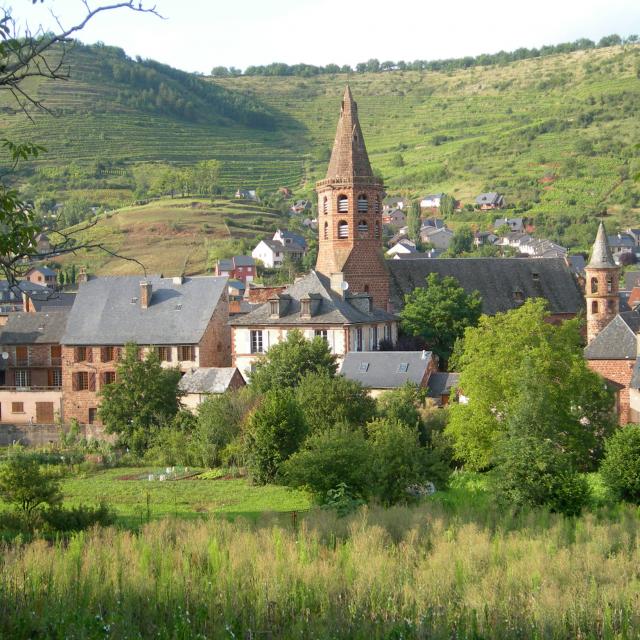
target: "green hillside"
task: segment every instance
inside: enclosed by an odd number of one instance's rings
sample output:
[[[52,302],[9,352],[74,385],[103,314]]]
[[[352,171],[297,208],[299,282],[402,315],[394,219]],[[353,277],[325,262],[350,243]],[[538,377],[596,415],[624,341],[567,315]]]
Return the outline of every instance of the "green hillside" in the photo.
[[[374,169],[384,177],[388,192],[416,196],[428,192],[446,191],[468,204],[479,191],[502,191],[516,212],[532,216],[546,235],[573,247],[583,247],[593,228],[594,216],[606,209],[613,217],[610,226],[636,223],[640,207],[640,46],[612,47],[450,72],[397,71],[382,73],[321,75],[313,78],[256,76],[215,79],[192,76],[155,63],[129,61],[116,48],[79,46],[70,56],[72,79],[67,82],[41,82],[32,86],[53,114],[32,114],[34,122],[5,102],[0,127],[0,136],[43,142],[48,150],[35,165],[34,174],[22,176],[26,196],[64,199],[75,193],[97,204],[131,203],[137,192],[131,165],[156,161],[183,166],[210,158],[221,161],[220,187],[227,193],[241,186],[272,191],[281,186],[293,187],[297,195],[310,195],[314,181],[324,174],[345,83],[351,83]],[[453,219],[487,224],[487,217],[464,212]],[[75,179],[60,178],[61,167],[76,171]]]

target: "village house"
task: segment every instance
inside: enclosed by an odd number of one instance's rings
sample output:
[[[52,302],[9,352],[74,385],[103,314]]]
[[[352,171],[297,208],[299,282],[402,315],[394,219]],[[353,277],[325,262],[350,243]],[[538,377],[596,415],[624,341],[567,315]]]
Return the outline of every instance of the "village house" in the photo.
[[[290,207],[290,211],[295,214],[299,214],[306,211],[310,211],[312,208],[311,202],[308,200],[302,199],[304,200],[298,200]]]
[[[183,394],[180,399],[182,405],[194,413],[200,404],[213,394],[221,394],[227,391],[237,390],[246,384],[244,379],[236,367],[202,367],[187,371],[179,382],[179,389]]]
[[[406,237],[402,237],[401,239],[386,251],[386,256],[394,256],[398,254],[406,254],[415,253],[419,250],[417,250],[415,242]]]
[[[55,270],[45,266],[31,267],[24,276],[27,281],[45,286],[50,289],[55,289],[57,284],[57,275]]]
[[[480,208],[482,210],[502,209],[505,205],[505,200],[503,195],[495,192],[489,192],[487,193],[483,193],[477,196],[475,200],[476,207]]]
[[[626,233],[619,233],[617,234],[608,236],[608,242],[612,256],[615,262],[619,264],[621,255],[625,253],[636,253],[636,240],[633,235]]]
[[[68,314],[67,310],[54,312],[14,313],[10,314],[0,333],[0,422],[14,424],[52,424],[62,416],[62,356],[61,339],[65,330]]]
[[[383,212],[387,212],[396,209],[404,210],[408,208],[409,202],[407,199],[399,197],[392,197],[391,196],[383,198]]]
[[[240,199],[257,202],[259,199],[257,195],[256,190],[250,189],[245,189],[239,188],[235,194],[235,199]]]
[[[437,194],[432,194],[424,196],[420,201],[420,205],[421,209],[439,210],[441,203],[441,201],[445,194],[443,193],[439,193]]]
[[[420,233],[421,242],[430,244],[434,248],[442,250],[447,250],[451,243],[454,233],[445,227],[422,226]]]
[[[492,245],[499,239],[497,235],[489,231],[478,231],[474,233],[474,243],[475,247]]]
[[[98,423],[99,390],[116,379],[116,365],[127,343],[139,344],[141,356],[153,348],[164,367],[177,367],[183,372],[202,367],[228,367],[231,363],[227,278],[214,276],[165,278],[154,275],[145,279],[135,276],[112,276],[93,279],[80,286],[62,338],[63,398],[63,414],[66,422],[74,419],[83,424]]]
[[[217,260],[214,272],[216,276],[225,276],[234,280],[239,280],[245,283],[253,281],[256,276],[256,266],[255,259],[250,256],[233,256],[232,258],[226,259],[221,259]]]
[[[508,227],[512,233],[524,233],[525,227],[524,222],[522,218],[504,218],[498,218],[494,220],[493,227],[494,231],[496,231],[502,227]]]
[[[406,225],[406,216],[402,209],[397,208],[395,209],[391,209],[385,212],[383,212],[382,221],[384,225],[388,225],[396,227],[401,227]]]
[[[252,252],[252,258],[259,261],[265,267],[271,269],[276,268],[280,268],[287,257],[292,260],[297,261],[301,260],[306,252],[306,242],[302,236],[285,230],[277,230],[271,238],[265,238],[258,243]]]

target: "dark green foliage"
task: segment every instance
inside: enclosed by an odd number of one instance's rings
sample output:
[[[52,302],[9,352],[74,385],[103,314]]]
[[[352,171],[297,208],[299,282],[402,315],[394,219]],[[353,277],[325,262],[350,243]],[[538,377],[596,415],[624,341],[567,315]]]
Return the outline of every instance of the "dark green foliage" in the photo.
[[[337,424],[346,424],[352,426],[363,426],[374,417],[376,410],[375,402],[358,382],[349,380],[341,376],[333,377],[325,373],[309,373],[302,377],[295,391],[295,395],[299,406],[304,408],[304,415],[310,434],[335,426]]]
[[[378,410],[381,416],[388,421],[393,422],[397,422],[422,432],[422,419],[418,408],[423,405],[426,397],[426,390],[421,388],[414,384],[408,382],[400,388],[383,393],[378,399]]]
[[[273,389],[265,393],[260,403],[248,419],[245,443],[248,465],[252,478],[256,483],[263,484],[274,481],[281,464],[291,456],[298,449],[306,434],[306,428],[303,413],[295,400],[293,393],[290,389]]]
[[[43,512],[42,517],[45,527],[54,532],[68,532],[84,530],[94,526],[99,526],[103,527],[112,525],[115,521],[115,514],[104,502],[96,507],[92,507],[83,505],[66,508],[56,507]]]
[[[441,278],[436,274],[430,274],[426,280],[426,287],[417,288],[405,298],[405,305],[400,314],[402,327],[406,333],[423,338],[427,345],[440,357],[446,360],[450,357],[456,340],[462,337],[466,328],[477,324],[482,308],[482,302],[478,292],[467,294],[454,277]]]
[[[416,201],[411,203],[407,216],[407,233],[409,238],[414,242],[418,244],[420,241],[421,217],[420,201]]]
[[[285,341],[271,347],[266,355],[256,363],[255,368],[251,375],[250,384],[258,392],[263,393],[269,390],[291,388],[297,386],[303,376],[308,372],[325,373],[331,376],[335,374],[337,367],[335,356],[331,354],[328,344],[321,338],[317,337],[312,340],[307,340],[300,331],[294,330],[289,332]]]
[[[371,449],[362,431],[349,428],[343,425],[339,425],[328,430],[312,434],[305,442],[301,450],[295,453],[282,465],[279,476],[288,486],[303,487],[312,492],[318,501],[323,502],[329,498],[328,492],[337,488],[340,484],[344,484],[351,497],[369,498],[371,488],[371,468],[372,464]]]
[[[454,233],[448,252],[453,256],[457,256],[472,251],[473,247],[473,233],[470,228],[466,226],[459,227]]]
[[[639,504],[640,500],[640,425],[626,425],[625,427],[616,431],[606,442],[605,455],[600,468],[600,474],[606,486],[620,499]]]
[[[106,386],[101,392],[100,417],[108,432],[117,434],[120,443],[130,448],[138,454],[144,453],[151,441],[153,434],[162,426],[173,419],[179,409],[179,395],[178,384],[181,377],[178,369],[163,369],[155,350],[149,351],[144,359],[140,359],[138,345],[128,344],[125,349],[124,356],[117,366],[117,381]]]

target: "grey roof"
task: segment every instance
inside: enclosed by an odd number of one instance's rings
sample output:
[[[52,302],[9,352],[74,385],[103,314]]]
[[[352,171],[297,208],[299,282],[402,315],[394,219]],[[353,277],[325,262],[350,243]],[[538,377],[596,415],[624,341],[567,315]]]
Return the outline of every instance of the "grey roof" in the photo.
[[[69,314],[69,311],[52,311],[54,312],[15,313],[9,314],[7,321],[0,333],[0,344],[5,345],[48,344],[57,344],[61,342]]]
[[[295,252],[304,253],[305,249],[304,247],[292,241],[291,243],[287,244],[281,243],[283,242],[276,241],[271,238],[263,238],[262,240],[273,252],[293,253]]]
[[[246,286],[244,282],[240,280],[234,279],[229,279],[227,284],[229,288],[233,288],[241,290],[245,290]]]
[[[47,292],[36,293],[30,296],[30,301],[36,311],[56,311],[64,309],[70,309],[73,305],[75,300],[76,294],[75,292],[53,292],[50,290]]]
[[[409,253],[409,254],[396,253],[393,257],[394,260],[422,260],[433,259],[437,258],[444,253],[444,249],[432,248],[434,249],[429,249],[424,252]]]
[[[236,266],[255,266],[255,261],[253,257],[244,255],[239,255],[232,258],[233,263]]]
[[[152,284],[152,294],[149,308],[143,309],[140,304],[140,284],[143,279],[139,276],[110,276],[94,279],[80,285],[76,300],[72,308],[62,343],[72,345],[116,345],[131,342],[154,345],[171,344],[194,344],[200,341],[216,307],[226,291],[227,277],[206,276],[186,278],[180,283],[174,283],[174,279],[152,276],[145,279]]]
[[[570,268],[575,274],[584,277],[585,273],[586,260],[583,255],[577,254],[579,255],[571,255],[567,256]]]
[[[219,259],[218,262],[218,268],[221,270],[229,271],[233,270],[234,265],[233,264],[233,259]]]
[[[491,315],[518,307],[522,303],[515,297],[530,298],[542,298],[547,299],[551,313],[575,314],[583,308],[583,295],[564,259],[556,258],[457,258],[447,259],[438,258],[429,260],[388,260],[390,278],[390,297],[395,310],[400,310],[404,305],[404,297],[416,288],[425,286],[425,279],[431,273],[437,273],[440,277],[453,276],[467,292],[479,291],[483,302],[483,313]]]
[[[427,397],[438,398],[443,395],[449,394],[452,388],[457,387],[459,380],[459,373],[435,372],[429,377],[428,384],[428,390]]]
[[[238,368],[233,367],[219,368],[194,368],[187,372],[181,379],[178,386],[180,390],[186,393],[223,393],[227,391],[234,375],[238,372]],[[245,380],[240,376],[243,381]]]
[[[362,311],[330,289],[330,280],[322,274],[312,270],[305,276],[287,288],[281,296],[287,303],[287,307],[281,317],[272,318],[269,300],[247,314],[231,319],[229,324],[242,326],[251,325],[298,325],[321,324],[360,324],[396,320],[395,316],[383,310],[374,308],[370,314]],[[301,306],[300,300],[314,294],[319,297],[319,304],[311,319],[300,317]]]
[[[591,258],[588,264],[588,267],[602,268],[617,268],[612,256],[604,224],[600,222],[595,241],[592,249]]]
[[[44,275],[49,277],[57,275],[55,270],[45,266],[35,266],[30,270],[36,271]]]
[[[624,247],[632,249],[635,248],[635,239],[631,235],[624,233],[617,234],[608,236],[608,240],[609,246]]]
[[[482,193],[476,197],[476,204],[498,204],[502,199],[501,193],[493,192],[489,192],[487,193]]]
[[[346,353],[339,373],[348,379],[360,382],[363,386],[378,389],[392,389],[400,387],[408,382],[416,384],[421,383],[432,359],[432,354],[428,351],[373,351],[369,352],[350,352]]]
[[[5,302],[10,302],[17,301],[22,302],[22,292],[34,293],[41,293],[44,295],[51,295],[51,289],[43,285],[36,283],[32,283],[26,280],[20,282],[16,285],[10,285],[8,281],[2,280],[0,283],[0,301]],[[13,299],[11,296],[13,293]]]
[[[617,315],[589,344],[584,351],[585,358],[592,360],[624,360],[635,359],[638,355],[636,334],[640,329],[640,314],[635,311],[629,311]]]
[[[633,369],[632,376],[629,387],[633,389],[640,389],[640,358],[637,358]]]
[[[445,222],[440,218],[433,217],[427,218],[422,220],[421,225],[421,229],[428,227],[433,227],[439,229],[446,228]]]
[[[278,230],[274,236],[279,233],[281,237],[294,243],[302,247],[306,247],[306,242],[305,238],[301,235],[287,230]]]
[[[640,271],[626,271],[624,274],[624,280],[625,290],[631,290],[636,287],[640,286]]]

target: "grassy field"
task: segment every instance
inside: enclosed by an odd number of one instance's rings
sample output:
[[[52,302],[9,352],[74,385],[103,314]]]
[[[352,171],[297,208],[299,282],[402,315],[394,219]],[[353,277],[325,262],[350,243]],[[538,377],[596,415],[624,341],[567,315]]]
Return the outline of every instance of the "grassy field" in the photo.
[[[135,258],[143,264],[149,273],[162,273],[167,276],[181,274],[196,274],[210,271],[214,266],[212,257],[217,247],[227,246],[230,253],[252,250],[257,238],[274,231],[282,221],[278,212],[250,203],[226,199],[168,198],[153,201],[146,205],[126,207],[100,216],[96,225],[76,236],[81,242],[100,243],[121,256]],[[71,263],[89,265],[91,273],[116,275],[142,273],[139,265],[98,250],[91,250],[68,255],[59,259],[60,264]]]

